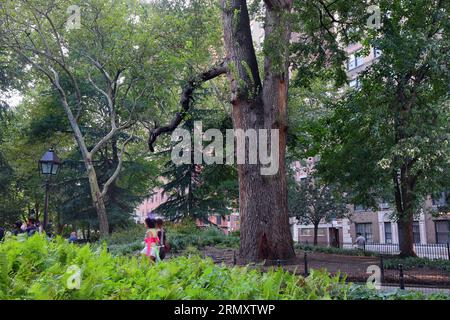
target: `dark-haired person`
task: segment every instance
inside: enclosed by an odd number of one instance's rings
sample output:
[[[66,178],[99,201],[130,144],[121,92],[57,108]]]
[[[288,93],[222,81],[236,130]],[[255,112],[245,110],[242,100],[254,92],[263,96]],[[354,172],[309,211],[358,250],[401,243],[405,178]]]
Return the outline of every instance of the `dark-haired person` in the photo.
[[[145,218],[145,223],[147,230],[145,236],[145,246],[141,253],[146,255],[146,256],[150,258],[151,261],[155,262],[160,260],[159,255],[158,249],[159,243],[158,233],[157,232],[155,219],[147,218],[146,220]]]
[[[159,256],[162,261],[165,257],[167,251],[168,252],[170,248],[169,244],[167,243],[166,234],[164,227],[164,222],[161,218],[157,218],[159,219],[156,219],[156,225],[157,233],[159,240],[160,243],[159,248]]]
[[[12,232],[11,233],[16,236],[19,234],[25,233],[24,232],[24,230],[22,228],[23,223],[20,221],[18,221],[14,223]]]
[[[26,230],[25,230],[29,237],[33,235],[38,231],[38,227],[36,225],[36,220],[33,218],[29,218],[27,223],[27,227]]]

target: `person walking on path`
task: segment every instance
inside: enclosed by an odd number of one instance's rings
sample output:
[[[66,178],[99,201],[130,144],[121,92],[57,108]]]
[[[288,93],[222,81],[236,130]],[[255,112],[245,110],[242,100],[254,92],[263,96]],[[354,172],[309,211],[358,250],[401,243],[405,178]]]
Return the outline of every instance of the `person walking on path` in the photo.
[[[148,257],[149,257],[152,262],[156,262],[160,261],[159,253],[159,249],[160,241],[158,237],[155,220],[150,218],[146,218],[145,222],[147,229],[144,242],[145,242],[145,246],[141,253],[144,254]]]
[[[366,240],[364,236],[361,235],[361,233],[357,233],[357,237],[355,241],[355,243],[358,249],[363,250],[365,249]]]

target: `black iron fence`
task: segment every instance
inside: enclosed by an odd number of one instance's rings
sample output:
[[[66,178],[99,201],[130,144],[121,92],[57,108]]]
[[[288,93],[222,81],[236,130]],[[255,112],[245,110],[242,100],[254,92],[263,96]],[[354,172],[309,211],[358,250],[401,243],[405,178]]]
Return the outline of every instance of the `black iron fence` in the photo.
[[[398,284],[401,289],[405,289],[405,287],[423,286],[430,287],[450,288],[450,271],[448,267],[443,265],[439,266],[419,266],[404,264],[398,259],[396,259],[391,256],[380,256],[378,265],[381,272],[381,276],[380,278],[381,284],[387,285],[392,284]]]
[[[297,242],[298,245],[303,246],[308,246],[314,248],[329,248],[330,254],[332,250],[337,250],[341,249],[348,250],[362,251],[370,253],[377,253],[387,255],[399,255],[400,251],[399,244],[389,243],[373,243],[369,242],[362,246],[359,246],[353,243],[340,243],[339,246],[334,246],[324,243],[320,243],[317,245],[313,245],[307,242]],[[435,259],[450,260],[450,243],[445,243],[443,244],[414,244],[413,247],[414,251],[418,257],[422,258]]]
[[[450,291],[450,264],[447,260],[432,262],[421,264],[411,263],[392,254],[368,255],[369,256],[355,255],[348,255],[343,252],[340,254],[334,254],[328,250],[333,248],[325,248],[328,252],[318,251],[309,251],[311,246],[307,248],[296,250],[296,257],[288,260],[266,260],[259,263],[250,263],[239,258],[235,250],[229,249],[224,251],[220,254],[205,254],[205,257],[211,258],[217,263],[223,263],[231,265],[244,265],[264,271],[274,267],[280,267],[286,270],[306,277],[312,269],[324,269],[331,274],[345,277],[348,282],[364,283],[368,281],[371,276],[375,275],[379,284],[383,286],[389,286],[399,288],[445,288]]]
[[[432,259],[439,259],[450,260],[450,244],[449,243],[445,244],[413,244],[414,251],[418,257]],[[388,255],[396,255],[400,254],[399,244],[391,244],[371,243],[367,243],[363,246],[359,246],[351,243],[343,243],[340,247],[344,249],[364,250],[365,251],[378,253]]]

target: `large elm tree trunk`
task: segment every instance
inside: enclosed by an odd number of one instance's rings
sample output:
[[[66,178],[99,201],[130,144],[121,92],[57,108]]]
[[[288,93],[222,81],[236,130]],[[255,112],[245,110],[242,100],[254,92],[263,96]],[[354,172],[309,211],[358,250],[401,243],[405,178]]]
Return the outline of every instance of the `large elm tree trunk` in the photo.
[[[261,80],[252,38],[246,0],[222,0],[225,45],[228,62],[228,77],[232,91],[232,116],[234,129],[279,129],[279,171],[273,175],[261,175],[261,164],[238,164],[241,227],[240,234],[240,257],[246,261],[255,261],[265,259],[288,259],[294,257],[293,242],[289,225],[285,163],[288,74],[288,45],[290,37],[290,30],[287,16],[291,9],[292,1],[272,1],[266,0],[265,37],[268,51],[265,56],[264,65],[264,81]],[[248,161],[248,147],[246,157]]]

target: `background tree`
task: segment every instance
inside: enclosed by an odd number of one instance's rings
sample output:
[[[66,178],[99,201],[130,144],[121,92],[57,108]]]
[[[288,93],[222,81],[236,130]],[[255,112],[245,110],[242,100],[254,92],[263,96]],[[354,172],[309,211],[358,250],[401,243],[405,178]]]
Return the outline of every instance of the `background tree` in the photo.
[[[288,194],[289,214],[294,217],[303,224],[312,224],[314,227],[314,245],[318,245],[318,227],[320,223],[327,223],[334,219],[347,217],[348,211],[345,201],[345,197],[341,196],[335,187],[321,183],[320,179],[309,176],[300,182],[298,182],[291,176],[288,180]]]
[[[110,230],[105,205],[105,197],[122,170],[126,146],[132,141],[136,141],[135,135],[139,130],[138,123],[146,124],[141,120],[150,121],[148,115],[155,114],[154,107],[160,107],[161,96],[170,97],[171,85],[178,81],[176,72],[171,72],[179,67],[178,63],[189,59],[182,54],[184,46],[177,46],[177,38],[173,31],[180,20],[161,21],[156,7],[149,5],[141,5],[125,2],[91,1],[78,3],[82,16],[80,29],[67,28],[67,8],[75,3],[68,1],[43,1],[8,1],[2,4],[1,32],[0,36],[5,47],[16,55],[10,59],[18,57],[29,67],[33,67],[34,83],[43,84],[50,83],[57,95],[81,154],[89,181],[92,201],[97,213],[101,234],[106,235]],[[95,166],[102,150],[108,143],[115,151],[114,170],[110,170],[108,179],[100,181]],[[93,128],[101,128],[98,130],[88,130]],[[96,131],[95,135],[89,134]]]
[[[240,256],[248,260],[271,259],[288,259],[294,256],[292,238],[290,234],[287,206],[286,179],[285,171],[286,121],[288,77],[288,44],[290,40],[290,26],[288,16],[292,6],[292,1],[265,1],[265,26],[264,83],[261,79],[250,27],[250,20],[246,0],[234,1],[221,1],[226,58],[221,64],[192,78],[184,88],[181,97],[182,112],[179,112],[169,125],[150,130],[149,146],[151,151],[157,137],[163,133],[173,131],[183,120],[183,115],[190,107],[191,93],[205,82],[227,73],[232,92],[231,97],[233,125],[235,129],[279,129],[279,159],[280,168],[277,174],[270,176],[262,176],[260,172],[262,164],[238,164],[241,229],[240,236]],[[248,160],[248,149],[245,154]]]
[[[43,178],[38,174],[37,161],[49,145],[54,145],[63,161],[63,168],[52,182],[51,186],[49,215],[55,232],[61,232],[65,224],[75,229],[84,229],[84,235],[89,236],[89,230],[95,231],[99,230],[98,220],[90,196],[90,188],[83,161],[71,133],[70,127],[63,111],[60,107],[58,97],[50,91],[36,89],[38,93],[24,92],[24,101],[15,108],[11,115],[14,126],[9,126],[4,141],[0,148],[7,155],[7,159],[14,171],[11,184],[15,189],[8,196],[6,203],[10,209],[1,212],[17,220],[17,213],[25,219],[32,209],[37,217],[41,216],[44,195]],[[108,212],[111,231],[130,223],[135,208],[148,194],[148,190],[153,187],[153,180],[148,178],[157,175],[158,159],[150,159],[139,142],[133,142],[129,146],[124,158],[121,174],[110,187],[105,197],[105,206]],[[94,164],[100,183],[105,183],[117,164],[116,149],[112,140],[101,148]],[[82,129],[88,142],[103,134],[102,129],[85,120]]]
[[[307,27],[302,30],[316,40],[314,50],[324,57],[329,56],[336,57],[333,66],[342,70],[345,57],[342,53],[334,54],[333,48],[338,48],[338,40],[329,35],[334,25],[347,23],[350,16],[358,21],[363,20],[365,9],[363,0],[358,6],[353,7],[340,1],[314,1],[314,5],[310,5],[310,1],[295,1],[290,0],[276,1],[267,0],[263,2],[251,1],[251,8],[259,20],[264,22],[265,38],[261,53],[254,45],[251,32],[249,11],[246,0],[221,2],[225,50],[224,60],[215,67],[193,76],[183,88],[180,101],[181,109],[167,126],[155,126],[150,130],[149,147],[151,151],[158,136],[173,130],[184,120],[184,116],[191,106],[190,101],[193,92],[203,84],[226,73],[231,89],[231,96],[233,127],[237,129],[279,129],[279,157],[280,169],[277,175],[269,177],[260,176],[261,165],[238,165],[240,201],[241,237],[240,256],[250,260],[279,258],[284,259],[293,257],[294,253],[288,220],[285,162],[285,154],[287,123],[287,94],[289,81],[289,46],[291,39],[291,29],[296,21],[302,21]],[[305,54],[299,51],[300,61],[309,63],[314,53]],[[321,64],[319,60],[315,60],[316,72]],[[340,11],[341,21],[336,21],[335,16]],[[355,15],[346,14],[346,10],[351,10]],[[349,28],[338,28],[343,32]],[[302,37],[297,42],[305,42]],[[323,35],[328,34],[325,41]],[[321,45],[327,43],[328,47]]]
[[[317,167],[320,175],[327,181],[337,181],[353,192],[353,203],[360,203],[375,207],[381,198],[389,199],[394,202],[399,231],[400,252],[404,256],[413,256],[413,218],[419,212],[424,198],[435,191],[449,189],[449,157],[448,146],[449,136],[448,73],[446,53],[449,49],[448,33],[449,29],[448,14],[449,5],[442,1],[378,1],[382,14],[382,28],[368,30],[364,33],[365,55],[375,47],[382,52],[381,57],[360,76],[361,88],[349,91],[341,100],[331,105],[332,115],[326,117],[310,127],[310,134],[316,142],[315,147],[310,149],[311,154],[319,154],[321,158]]]
[[[233,209],[237,208],[238,202],[238,194],[237,173],[235,165],[222,165],[216,164],[208,165],[194,164],[194,150],[191,150],[191,164],[185,164],[175,165],[171,159],[167,160],[162,175],[164,182],[162,188],[169,199],[159,206],[155,211],[164,215],[172,220],[176,220],[188,217],[201,219],[209,224],[207,217],[212,214],[219,214],[223,216],[230,213]],[[184,123],[182,128],[190,131],[193,137],[194,125],[194,119],[201,119],[204,131],[210,128],[220,128],[225,135],[225,129],[230,127],[230,119],[228,115],[213,109],[202,109],[198,108],[190,112],[191,118]],[[171,149],[163,154],[171,153]]]

